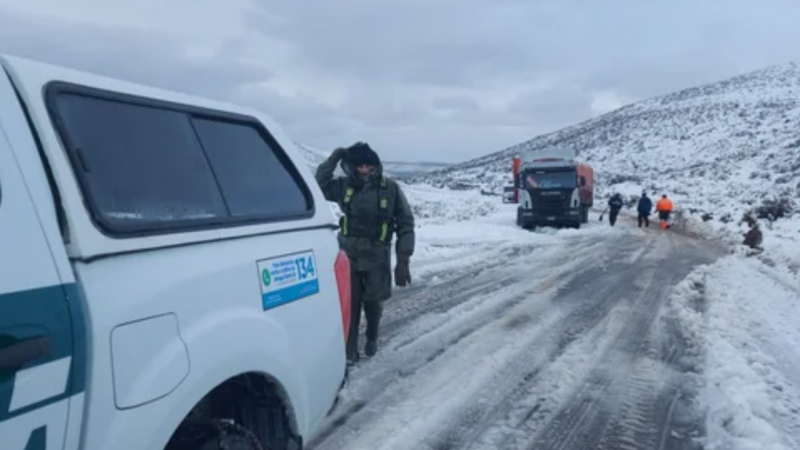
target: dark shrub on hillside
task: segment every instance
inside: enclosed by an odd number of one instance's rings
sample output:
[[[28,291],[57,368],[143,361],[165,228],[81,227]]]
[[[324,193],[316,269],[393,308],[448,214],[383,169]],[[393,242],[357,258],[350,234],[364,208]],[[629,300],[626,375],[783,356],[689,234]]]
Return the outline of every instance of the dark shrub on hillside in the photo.
[[[764,219],[771,222],[781,218],[789,217],[793,211],[793,205],[791,199],[787,197],[782,197],[777,199],[768,199],[763,201],[762,204],[755,209],[755,214],[758,219]]]
[[[628,182],[636,183],[641,184],[641,178],[636,176],[628,175],[612,175],[608,180],[607,184],[612,185]]]

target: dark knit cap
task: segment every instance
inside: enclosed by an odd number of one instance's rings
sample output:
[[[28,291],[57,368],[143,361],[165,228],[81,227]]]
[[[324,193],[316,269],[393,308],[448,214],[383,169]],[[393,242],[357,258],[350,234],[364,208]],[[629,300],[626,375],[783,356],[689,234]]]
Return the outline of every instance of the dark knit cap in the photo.
[[[364,164],[376,167],[380,165],[380,161],[377,153],[366,143],[362,142],[358,142],[347,148],[346,160],[355,167]]]

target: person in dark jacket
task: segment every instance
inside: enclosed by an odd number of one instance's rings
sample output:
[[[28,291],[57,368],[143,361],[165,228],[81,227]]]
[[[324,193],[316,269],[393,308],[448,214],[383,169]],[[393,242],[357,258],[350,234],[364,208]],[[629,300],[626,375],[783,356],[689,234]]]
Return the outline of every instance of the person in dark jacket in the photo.
[[[609,211],[609,217],[610,225],[614,226],[620,211],[624,205],[624,201],[622,197],[619,193],[614,193],[610,199],[608,203]]]
[[[347,349],[348,364],[359,360],[358,335],[362,308],[367,322],[365,354],[372,357],[377,351],[377,343],[384,302],[392,296],[391,246],[393,235],[398,235],[395,247],[397,259],[394,274],[396,286],[405,286],[411,282],[409,263],[415,247],[414,215],[401,188],[396,182],[385,177],[379,156],[368,144],[360,142],[346,148],[338,148],[317,168],[316,178],[327,200],[337,203],[344,214],[340,219],[339,244],[348,255],[351,267],[351,322],[348,334]],[[347,176],[334,178],[334,171],[339,163]]]
[[[763,241],[763,234],[755,217],[750,213],[746,213],[743,218],[743,222],[747,223],[750,229],[744,236],[743,244],[754,250],[762,250],[761,246]]]
[[[647,227],[649,227],[649,217],[652,212],[653,206],[652,200],[643,192],[639,200],[637,209],[638,213],[638,227],[642,227],[643,223]]]

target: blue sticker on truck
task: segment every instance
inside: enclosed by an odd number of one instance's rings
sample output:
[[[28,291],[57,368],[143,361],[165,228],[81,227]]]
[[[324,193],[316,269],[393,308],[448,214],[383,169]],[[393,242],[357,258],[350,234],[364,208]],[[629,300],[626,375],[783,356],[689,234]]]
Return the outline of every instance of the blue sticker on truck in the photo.
[[[310,250],[302,252],[261,260],[257,262],[261,288],[263,309],[267,310],[319,293],[319,283],[314,252]]]

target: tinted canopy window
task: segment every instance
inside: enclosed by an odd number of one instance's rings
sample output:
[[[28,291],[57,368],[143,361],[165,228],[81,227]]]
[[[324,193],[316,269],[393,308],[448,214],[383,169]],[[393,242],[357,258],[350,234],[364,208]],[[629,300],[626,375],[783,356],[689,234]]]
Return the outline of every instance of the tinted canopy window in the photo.
[[[287,217],[305,213],[311,208],[305,193],[272,147],[258,129],[250,125],[196,117],[193,121],[202,145],[208,156],[232,216],[237,217]]]
[[[279,144],[257,120],[244,116],[53,82],[47,89],[49,111],[65,145],[84,195],[98,225],[109,234],[120,236],[155,234],[223,226],[231,226],[312,217],[314,209],[313,198],[301,175]]]
[[[56,96],[56,108],[64,129],[72,157],[83,184],[85,193],[90,197],[99,220],[107,228],[118,231],[158,228],[178,222],[212,220],[228,216],[225,205],[187,115],[179,112],[64,93]]]

